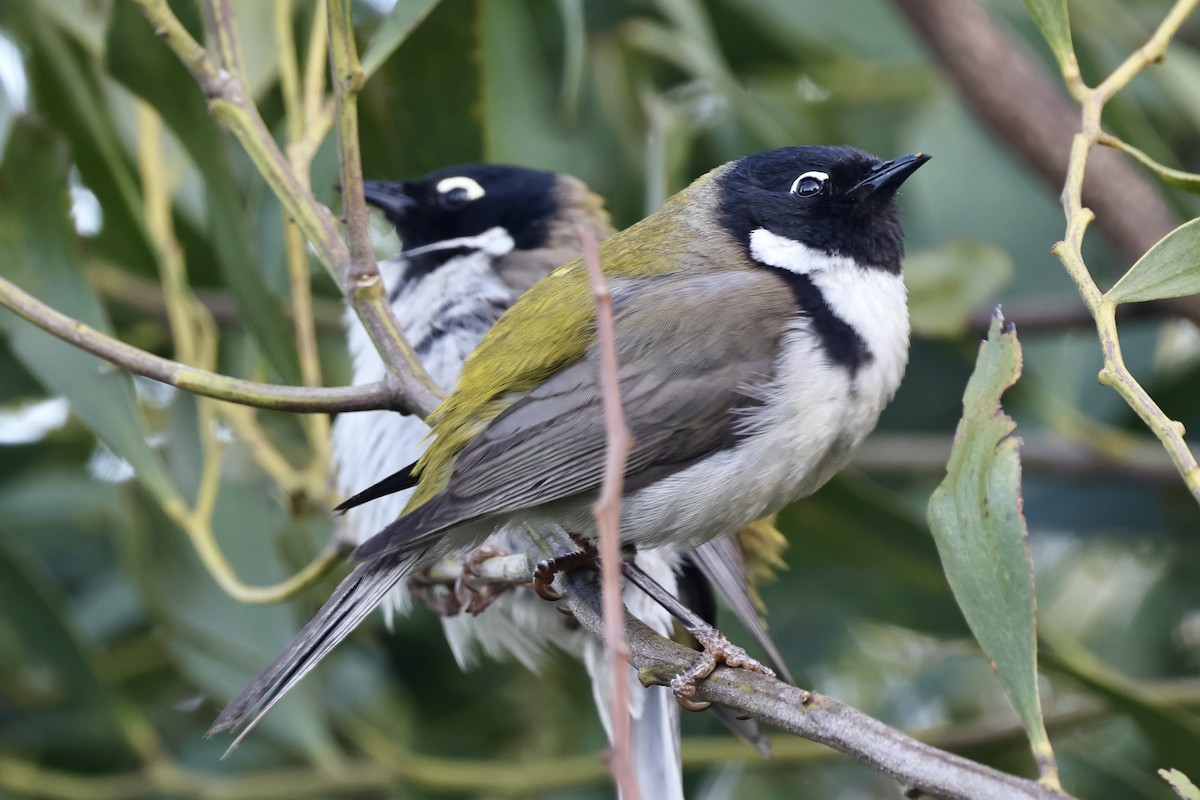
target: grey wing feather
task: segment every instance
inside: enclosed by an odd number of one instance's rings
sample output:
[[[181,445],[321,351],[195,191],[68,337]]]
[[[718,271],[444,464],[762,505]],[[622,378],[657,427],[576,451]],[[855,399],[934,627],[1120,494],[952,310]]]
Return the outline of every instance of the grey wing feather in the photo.
[[[659,286],[625,285],[626,302],[617,294],[618,375],[625,414],[634,439],[626,469],[627,490],[635,490],[738,441],[742,411],[760,402],[756,392],[772,375],[778,340],[797,306],[770,275],[720,273]],[[535,506],[597,489],[602,476],[606,451],[606,434],[599,383],[598,353],[593,349],[583,358],[553,375],[500,415],[460,454],[444,495],[446,512],[463,521],[484,515]],[[752,294],[744,305],[727,303],[731,292]]]
[[[767,654],[772,667],[785,682],[794,684],[794,680],[787,668],[755,605],[748,588],[744,558],[741,549],[733,537],[722,537],[702,544],[691,553],[690,557],[738,619],[748,630]]]

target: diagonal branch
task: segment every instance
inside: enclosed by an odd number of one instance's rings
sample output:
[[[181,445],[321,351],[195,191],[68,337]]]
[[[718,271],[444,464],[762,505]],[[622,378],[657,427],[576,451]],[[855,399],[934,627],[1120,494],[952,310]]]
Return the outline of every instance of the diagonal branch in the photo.
[[[360,285],[350,286],[346,281],[352,274],[352,252],[340,238],[336,217],[307,190],[268,130],[239,75],[240,46],[234,21],[226,0],[206,0],[208,17],[225,64],[220,67],[186,30],[164,0],[133,0],[159,35],[195,77],[209,104],[210,112],[238,138],[253,163],[340,286],[368,330],[405,402],[392,404],[427,417],[443,395],[425,371],[401,333],[383,295],[382,284],[372,258],[357,261],[363,274]],[[331,53],[335,60],[347,51],[353,53],[353,33],[344,4],[330,4]],[[336,80],[339,103],[353,105],[353,90]],[[345,140],[347,120],[343,115],[339,128]],[[356,190],[361,203],[361,172]],[[349,132],[357,135],[356,120]]]
[[[839,701],[797,688],[765,675],[721,666],[710,677],[697,685],[696,699],[718,703],[799,736],[831,747],[897,779],[913,797],[927,795],[957,800],[1069,800],[1070,796],[1047,788],[1036,781],[1010,775],[921,742]],[[644,683],[666,685],[693,662],[697,653],[659,635],[626,613],[625,632],[633,665],[641,670]],[[582,569],[566,575],[566,603],[584,629],[602,639],[604,632],[601,595],[593,576]]]
[[[407,413],[416,410],[404,400],[403,393],[394,391],[387,380],[360,386],[329,388],[303,387],[270,384],[235,378],[194,367],[154,355],[109,336],[46,305],[5,279],[0,278],[0,305],[40,328],[127,371],[203,396],[278,411],[307,412],[343,412],[390,408]]]

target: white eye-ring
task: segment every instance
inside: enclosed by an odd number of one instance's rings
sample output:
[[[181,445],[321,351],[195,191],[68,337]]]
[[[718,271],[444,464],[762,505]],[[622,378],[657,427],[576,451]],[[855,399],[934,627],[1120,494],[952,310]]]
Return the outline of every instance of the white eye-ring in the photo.
[[[476,181],[466,176],[455,176],[442,179],[436,186],[437,192],[445,198],[451,198],[457,203],[463,204],[480,198],[485,195],[485,189]]]
[[[823,190],[829,178],[827,173],[820,171],[809,171],[798,176],[790,187],[790,193],[805,197],[817,195]]]

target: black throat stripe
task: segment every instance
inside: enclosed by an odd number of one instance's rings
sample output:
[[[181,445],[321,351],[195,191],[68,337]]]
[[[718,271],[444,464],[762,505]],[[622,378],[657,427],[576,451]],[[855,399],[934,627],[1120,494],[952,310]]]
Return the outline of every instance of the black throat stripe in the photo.
[[[871,361],[873,356],[866,343],[855,329],[835,314],[826,301],[824,295],[808,276],[778,268],[766,267],[783,279],[793,294],[803,314],[812,319],[812,326],[826,354],[832,362],[847,368],[854,376],[858,369]]]

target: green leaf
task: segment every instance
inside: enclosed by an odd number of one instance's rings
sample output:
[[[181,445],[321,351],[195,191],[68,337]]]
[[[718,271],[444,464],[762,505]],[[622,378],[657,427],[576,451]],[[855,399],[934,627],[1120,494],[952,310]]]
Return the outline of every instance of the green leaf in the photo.
[[[985,303],[993,302],[997,293],[1012,277],[1014,269],[1011,259],[1002,249],[984,243],[953,243],[907,257],[904,262],[905,281],[909,290],[909,302],[913,331],[927,337],[953,338],[966,332],[970,313]]]
[[[153,508],[151,519],[129,524],[123,554],[128,570],[135,576],[148,613],[179,671],[219,706],[238,694],[285,648],[302,623],[293,604],[249,605],[236,601],[221,590],[184,536],[163,535],[163,527],[171,525]],[[291,569],[283,564],[275,546],[281,537],[296,537],[298,527],[272,492],[263,491],[262,475],[234,469],[224,471],[212,520],[218,546],[243,580],[260,586],[285,580]],[[321,679],[315,675],[291,691],[285,701],[264,718],[260,731],[268,738],[292,750],[307,753],[317,760],[328,758],[332,751],[326,707],[321,701]],[[193,396],[183,395],[171,406],[168,430],[170,466],[180,482],[190,486],[200,479],[204,458],[199,436],[200,425]]]
[[[385,61],[365,89],[359,107],[363,118],[362,135],[363,170],[366,175],[382,178],[411,177],[452,164],[484,160],[484,142],[481,121],[485,101],[479,56],[479,6],[472,0],[446,0],[438,4],[392,56]]]
[[[1106,142],[1128,154],[1158,175],[1164,182],[1181,189],[1194,193],[1200,194],[1200,174],[1186,172],[1168,167],[1155,160],[1138,148],[1118,139],[1107,139]]]
[[[34,566],[0,541],[0,692],[5,698],[5,739],[8,750],[31,749],[42,759],[49,759],[56,749],[83,751],[90,749],[91,755],[109,759],[121,758],[126,751],[115,710],[93,667],[91,655],[64,611],[61,599]]]
[[[1172,788],[1183,800],[1200,800],[1200,791],[1188,777],[1182,772],[1176,769],[1159,769],[1158,773]]]
[[[252,249],[246,201],[235,180],[226,148],[226,135],[208,113],[203,96],[195,82],[175,56],[156,38],[147,21],[131,3],[119,3],[114,7],[107,39],[108,68],[114,77],[155,108],[186,149],[204,177],[210,236],[222,275],[238,305],[241,316],[272,365],[285,382],[300,383],[299,367],[290,325],[280,300],[268,289],[261,268]],[[188,7],[180,3],[179,11]]]
[[[934,492],[928,507],[929,521],[949,584],[970,628],[983,649],[1026,730],[1039,765],[1053,765],[1053,755],[1042,718],[1037,681],[1036,659],[1035,598],[1027,529],[1023,518],[1018,439],[1012,435],[1017,425],[1001,410],[1001,395],[1020,378],[1022,353],[1015,332],[998,313],[993,319],[987,341],[981,345],[976,366],[965,391],[962,418],[958,425],[945,479]]]
[[[105,333],[111,330],[103,309],[84,277],[74,246],[76,237],[67,212],[67,163],[62,140],[46,129],[22,122],[14,130],[0,172],[0,274],[56,309]],[[139,412],[128,376],[113,366],[5,312],[0,319],[14,352],[47,389],[68,399],[75,414],[118,455],[131,464],[140,482],[162,502],[179,497],[158,456],[147,442],[148,434]]]
[[[1150,248],[1104,296],[1118,303],[1146,301],[1200,293],[1200,217],[1181,225]]]
[[[366,78],[370,78],[378,69],[400,46],[431,12],[440,0],[399,0],[389,12],[364,51],[361,60],[361,67]]]
[[[1027,10],[1051,48],[1063,72],[1077,72],[1078,68],[1071,38],[1066,0],[1023,0]]]

